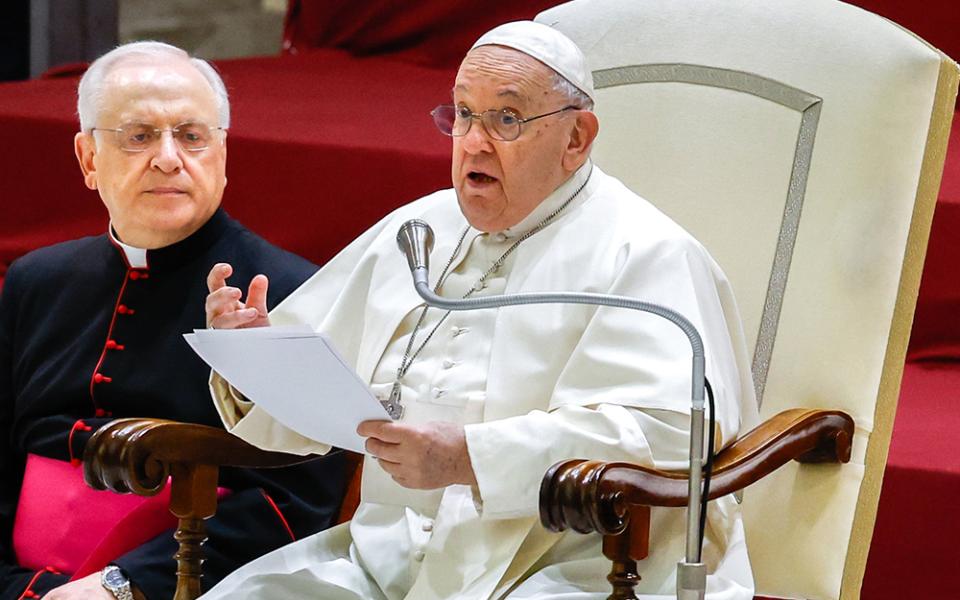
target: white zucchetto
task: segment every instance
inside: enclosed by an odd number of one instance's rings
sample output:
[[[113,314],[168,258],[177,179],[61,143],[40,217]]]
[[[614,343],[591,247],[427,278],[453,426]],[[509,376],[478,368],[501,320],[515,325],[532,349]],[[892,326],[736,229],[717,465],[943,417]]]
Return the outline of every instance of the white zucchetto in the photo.
[[[584,55],[577,45],[564,34],[546,25],[532,21],[515,21],[498,26],[481,36],[470,49],[486,45],[497,45],[515,49],[536,59],[557,72],[591,99],[595,101],[592,75]]]

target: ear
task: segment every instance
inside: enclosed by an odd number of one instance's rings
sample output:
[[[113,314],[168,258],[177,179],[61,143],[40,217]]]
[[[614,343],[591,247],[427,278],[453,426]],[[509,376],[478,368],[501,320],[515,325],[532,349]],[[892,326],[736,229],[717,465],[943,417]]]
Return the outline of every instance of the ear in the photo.
[[[571,173],[584,164],[589,156],[590,150],[599,130],[599,122],[595,114],[588,110],[580,110],[575,113],[576,120],[571,130],[568,144],[564,151],[563,158],[563,168]]]
[[[96,154],[96,142],[92,132],[81,132],[76,133],[74,140],[75,152],[84,180],[85,185],[92,190],[97,190],[97,181],[96,168],[94,158]]]
[[[222,131],[223,138],[221,142],[223,146],[222,150],[223,156],[223,160],[226,161],[227,155],[227,135],[228,133],[226,129]],[[224,177],[223,179],[224,185],[225,188],[227,184],[227,178],[225,172],[226,172],[224,167]]]

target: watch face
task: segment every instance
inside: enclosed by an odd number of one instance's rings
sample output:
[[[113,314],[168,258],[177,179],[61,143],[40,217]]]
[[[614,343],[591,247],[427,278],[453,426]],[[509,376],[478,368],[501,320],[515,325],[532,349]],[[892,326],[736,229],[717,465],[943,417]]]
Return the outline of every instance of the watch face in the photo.
[[[127,579],[119,569],[109,569],[104,575],[104,579],[105,583],[112,587],[119,587],[127,583]]]

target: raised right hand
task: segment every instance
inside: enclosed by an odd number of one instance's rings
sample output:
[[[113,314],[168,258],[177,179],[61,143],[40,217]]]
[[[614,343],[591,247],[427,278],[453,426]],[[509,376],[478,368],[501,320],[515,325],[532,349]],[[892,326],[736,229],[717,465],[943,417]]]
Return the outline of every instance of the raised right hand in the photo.
[[[266,302],[268,285],[267,277],[261,274],[254,277],[250,282],[245,303],[241,301],[242,292],[239,288],[227,286],[226,280],[233,273],[232,266],[226,263],[216,263],[208,274],[207,281],[209,293],[205,302],[207,327],[217,329],[227,329],[270,326]]]

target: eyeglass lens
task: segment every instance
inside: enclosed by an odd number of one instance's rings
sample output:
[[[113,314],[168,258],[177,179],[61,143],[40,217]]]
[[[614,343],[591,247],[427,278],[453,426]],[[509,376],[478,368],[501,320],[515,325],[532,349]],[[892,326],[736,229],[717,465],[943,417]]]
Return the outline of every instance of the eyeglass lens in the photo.
[[[164,131],[150,124],[142,123],[129,123],[121,126],[117,131],[119,143],[122,149],[130,151],[143,151],[151,147],[159,141]],[[209,147],[214,129],[203,123],[188,122],[179,125],[169,130],[175,140],[184,151],[200,151]]]
[[[435,122],[440,131],[446,135],[457,137],[465,135],[469,130],[476,115],[467,108],[450,105],[440,105],[432,113]],[[481,113],[479,117],[488,134],[498,140],[507,141],[515,140],[520,134],[520,120],[511,111],[491,109]]]

